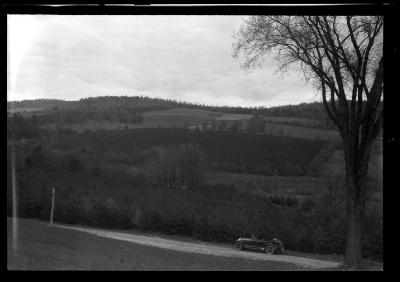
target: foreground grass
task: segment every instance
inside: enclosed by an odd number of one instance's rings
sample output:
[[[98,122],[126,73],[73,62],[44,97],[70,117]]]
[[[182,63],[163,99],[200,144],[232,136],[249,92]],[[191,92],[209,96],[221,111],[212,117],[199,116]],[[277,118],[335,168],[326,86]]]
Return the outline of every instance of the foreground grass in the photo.
[[[7,219],[7,269],[12,270],[273,270],[277,271],[286,270],[308,270],[292,264],[284,263],[249,260],[238,258],[230,258],[172,251],[154,247],[144,246],[122,241],[100,237],[93,235],[75,231],[55,228],[42,224],[39,220],[18,219],[18,229],[15,247],[12,233],[12,219]]]
[[[12,270],[201,270],[278,271],[295,271],[310,270],[290,263],[267,261],[260,261],[238,258],[231,258],[180,252],[153,247],[145,246],[117,240],[105,238],[73,230],[54,228],[43,223],[48,223],[38,220],[18,219],[18,233],[15,246],[12,234],[12,220],[7,218],[7,269]],[[343,261],[343,256],[302,253],[287,251],[288,255],[335,261],[339,262]],[[189,237],[136,231],[127,232],[125,229],[123,232],[128,233],[147,235],[155,235],[164,238],[188,242],[199,242]],[[383,270],[383,264],[365,259],[360,270]],[[348,270],[341,266],[336,268],[319,269],[329,271],[343,271]],[[225,246],[229,247],[229,244],[206,243],[212,245]]]

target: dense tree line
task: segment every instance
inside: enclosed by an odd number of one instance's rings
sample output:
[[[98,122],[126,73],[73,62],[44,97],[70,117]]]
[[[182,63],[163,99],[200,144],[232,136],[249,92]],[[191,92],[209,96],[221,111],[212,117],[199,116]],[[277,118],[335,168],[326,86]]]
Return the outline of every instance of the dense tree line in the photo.
[[[11,114],[7,113],[7,140],[15,140],[23,138],[39,138],[42,134],[47,133],[45,129],[39,127],[38,121],[35,115],[27,118],[18,113]]]
[[[317,140],[300,139],[281,136],[262,135],[245,132],[239,134],[229,131],[210,131],[202,132],[168,128],[147,128],[145,129],[107,131],[103,130],[65,136],[60,139],[59,147],[69,149],[84,146],[90,146],[95,152],[103,153],[111,150],[126,153],[139,161],[141,151],[150,149],[152,147],[166,147],[178,145],[182,143],[192,143],[197,145],[202,149],[211,169],[218,169],[226,171],[252,173],[270,175],[291,175],[296,176],[305,175],[309,164],[322,147],[324,142]]]
[[[206,166],[203,152],[199,147],[191,143],[187,144],[182,144],[166,147],[153,147],[140,153],[142,158],[144,158],[146,173],[148,177],[155,179],[160,187],[179,188],[197,188],[203,184],[205,174]]]
[[[113,170],[104,166],[107,162],[101,162],[97,167],[93,161],[84,161],[90,153],[68,152],[59,152],[45,146],[32,146],[27,149],[21,147],[14,151],[15,158],[11,158],[12,150],[7,147],[7,213],[9,217],[12,213],[12,169],[11,160],[18,160],[15,164],[16,194],[18,198],[18,216],[32,218],[49,219],[51,199],[51,189],[56,187],[56,202],[54,220],[61,223],[84,224],[92,226],[147,230],[192,236],[197,239],[231,243],[239,236],[254,234],[262,238],[270,239],[276,237],[282,239],[289,250],[324,253],[344,253],[343,209],[339,206],[335,214],[331,212],[330,205],[323,198],[319,199],[300,200],[289,197],[273,196],[269,198],[238,191],[231,186],[203,184],[196,188],[180,189],[169,189],[150,182],[140,173],[127,173],[117,168]],[[382,258],[381,216],[371,206],[362,227],[369,230],[363,238],[363,251],[365,257]]]
[[[266,125],[266,121],[259,117],[260,116],[257,116],[250,118],[247,123],[246,131],[252,133],[265,133]]]

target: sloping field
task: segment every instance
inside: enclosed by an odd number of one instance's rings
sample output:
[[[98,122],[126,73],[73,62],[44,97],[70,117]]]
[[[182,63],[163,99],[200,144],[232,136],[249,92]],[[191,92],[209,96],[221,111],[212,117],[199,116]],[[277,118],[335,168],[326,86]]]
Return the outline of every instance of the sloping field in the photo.
[[[295,196],[299,198],[314,196],[326,190],[327,181],[325,178],[301,176],[301,177],[272,176],[248,174],[242,173],[217,172],[210,174],[209,181],[210,184],[219,184],[234,185],[238,190],[247,191],[258,194],[262,196],[278,195],[283,196]]]
[[[223,114],[220,112],[218,112],[201,109],[180,108],[172,108],[174,109],[170,109],[155,111],[149,111],[144,113],[144,115],[155,116],[174,116],[178,115],[187,116],[220,116]]]
[[[175,108],[177,109],[172,109],[156,111],[151,111],[143,113],[143,124],[150,127],[157,126],[171,126],[194,125],[201,125],[202,122],[211,122],[212,120],[219,121],[225,121],[246,120],[252,117],[254,115],[246,114],[239,114],[225,113],[199,109],[179,108]]]
[[[28,100],[16,102],[14,101],[7,102],[7,112],[13,113],[17,112],[23,114],[21,115],[30,116],[34,114],[39,115],[48,113],[52,111],[54,107],[61,107],[64,109],[70,109],[76,106],[76,101],[49,100],[43,99],[41,100]]]
[[[263,117],[263,119],[268,122],[274,123],[283,124],[291,123],[296,124],[307,127],[308,126],[312,127],[313,126],[317,126],[322,123],[321,122],[320,120],[303,118],[291,117],[282,117],[270,116],[267,116]]]
[[[383,174],[383,143],[382,139],[378,139],[374,142],[370,157],[369,168],[368,176],[370,180],[378,181],[381,182]],[[341,176],[345,175],[345,167],[344,152],[340,149],[336,149],[332,154],[324,166],[322,174],[325,176],[334,175],[341,175]]]
[[[371,152],[368,174],[368,184],[370,188],[373,192],[372,199],[375,201],[382,201],[383,177],[383,155],[381,151]],[[344,154],[343,150],[335,150],[331,156],[325,164],[322,171],[322,176],[329,177],[345,177],[345,165]],[[379,146],[379,144],[376,145]]]
[[[22,112],[32,112],[44,110],[46,108],[33,108],[25,107],[22,107],[18,108],[8,108],[7,111],[11,113]]]
[[[193,242],[185,242],[167,239],[154,236],[146,236],[119,232],[115,232],[108,230],[101,230],[92,228],[88,228],[60,225],[55,225],[55,227],[76,230],[93,234],[103,237],[126,241],[142,245],[158,247],[159,248],[183,252],[202,254],[215,256],[230,257],[238,257],[247,259],[280,262],[294,264],[301,267],[305,267],[313,269],[337,267],[341,264],[337,262],[295,256],[283,255],[267,255],[263,253],[247,252],[239,252],[230,247],[207,244],[200,242],[195,243]]]
[[[236,256],[224,256],[213,253],[207,254],[194,250],[190,251],[175,250],[173,245],[167,248],[160,247],[159,242],[168,243],[172,240],[163,241],[156,238],[104,231],[103,235],[96,229],[89,229],[84,232],[72,229],[51,226],[36,220],[18,219],[18,229],[15,237],[13,237],[12,219],[7,219],[7,269],[12,270],[209,270],[307,270],[311,268],[297,265],[293,263],[284,262],[282,257],[275,260],[268,260],[267,255],[254,253],[254,258],[250,252],[247,257],[245,252],[237,252],[230,249]],[[336,266],[338,263],[319,260],[303,259],[307,262],[319,262],[326,266]],[[177,247],[186,246],[184,242],[173,241]],[[126,238],[112,238],[116,236],[121,236]],[[300,260],[300,257],[296,257],[292,260]],[[265,259],[255,259],[259,256]],[[145,239],[146,244],[140,241]],[[133,240],[125,240],[129,237]]]
[[[39,115],[44,114],[50,110],[47,108],[31,108],[25,107],[23,108],[9,108],[8,107],[7,112],[11,114],[17,113],[27,117],[30,116],[34,115],[32,114]]]
[[[150,127],[143,124],[129,123],[130,124],[118,122],[102,121],[98,121],[90,120],[88,121],[77,124],[74,124],[67,127],[69,128],[77,133],[83,133],[88,131],[105,130],[111,130],[132,129],[145,128]],[[42,128],[43,128],[54,131],[58,128],[56,123],[48,123],[42,126]],[[155,127],[157,126],[153,126],[151,127]]]
[[[146,112],[142,114],[143,118],[143,124],[149,126],[179,126],[195,124],[200,124],[205,121],[208,122],[219,116],[222,116],[222,113],[205,110],[198,109],[176,108],[177,109],[172,109],[156,111],[152,111]]]
[[[339,133],[336,131],[326,130],[313,128],[309,128],[282,124],[267,123],[265,129],[266,134],[273,135],[280,135],[298,138],[317,139],[326,141],[333,140],[339,138]]]
[[[339,266],[339,262],[297,256],[279,255],[268,255],[261,253],[235,251],[232,247],[228,247],[202,243],[179,241],[146,235],[141,235],[89,228],[60,225],[50,225],[36,220],[18,219],[18,230],[15,237],[13,235],[12,220],[7,218],[7,269],[42,270],[177,270],[302,270],[325,269]]]
[[[223,113],[223,115],[219,117],[216,118],[216,121],[224,121],[222,120],[228,121],[243,120],[247,120],[253,117],[253,115],[251,114],[239,114],[227,113]]]

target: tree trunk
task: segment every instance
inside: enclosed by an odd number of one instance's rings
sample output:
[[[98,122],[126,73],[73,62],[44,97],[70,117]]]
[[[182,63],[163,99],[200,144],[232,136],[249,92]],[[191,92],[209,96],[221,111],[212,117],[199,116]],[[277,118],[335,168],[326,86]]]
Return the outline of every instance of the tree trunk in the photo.
[[[365,211],[365,206],[367,198],[367,178],[369,158],[370,154],[372,141],[367,145],[362,152],[358,152],[357,157],[355,157],[354,152],[350,149],[349,150],[345,149],[346,173],[347,215],[347,227],[345,253],[345,258],[344,265],[350,269],[359,269],[360,267],[362,256],[361,229],[363,218]]]
[[[356,269],[360,267],[360,263],[362,258],[361,239],[361,225],[363,210],[359,202],[352,197],[347,197],[347,232],[346,237],[345,258],[344,265],[349,268],[353,268]]]

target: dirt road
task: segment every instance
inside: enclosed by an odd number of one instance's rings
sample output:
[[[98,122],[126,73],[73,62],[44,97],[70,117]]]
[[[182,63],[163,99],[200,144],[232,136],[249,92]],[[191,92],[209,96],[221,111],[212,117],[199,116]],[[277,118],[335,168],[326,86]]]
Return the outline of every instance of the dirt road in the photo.
[[[204,243],[186,242],[162,238],[156,236],[140,235],[90,228],[86,228],[56,224],[50,227],[57,228],[61,228],[79,231],[95,235],[102,237],[125,241],[137,244],[154,247],[182,252],[217,256],[222,257],[239,258],[253,260],[289,263],[311,269],[324,269],[337,267],[341,264],[337,262],[295,256],[281,255],[269,255],[262,253],[239,251],[223,246],[218,246]]]

